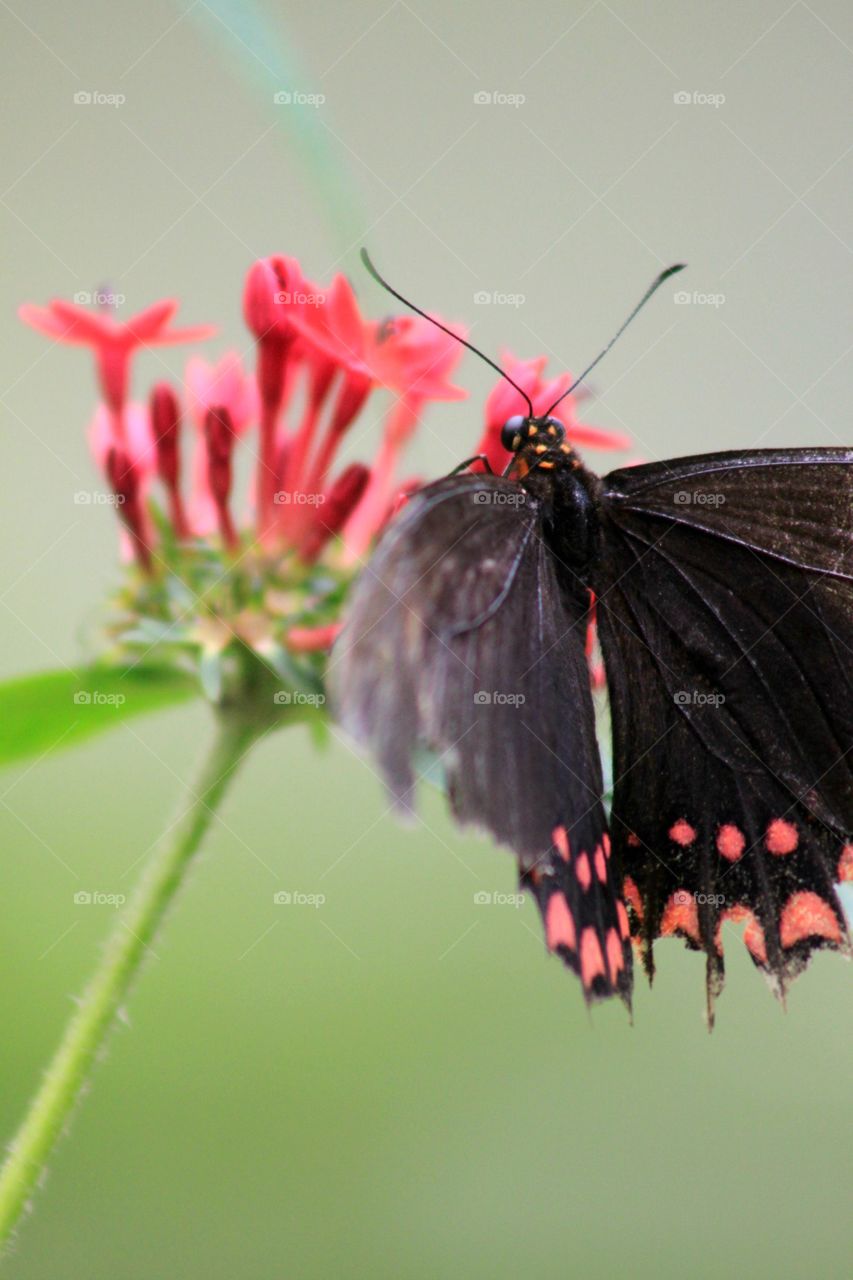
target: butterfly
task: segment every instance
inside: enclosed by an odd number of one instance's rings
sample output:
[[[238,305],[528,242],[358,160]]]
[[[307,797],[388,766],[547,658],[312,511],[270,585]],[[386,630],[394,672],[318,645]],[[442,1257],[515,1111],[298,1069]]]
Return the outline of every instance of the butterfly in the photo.
[[[521,885],[539,904],[548,948],[578,975],[587,1002],[618,995],[630,1006],[635,949],[651,979],[656,938],[675,935],[705,954],[708,1020],[723,984],[725,925],[742,923],[749,956],[779,996],[818,948],[851,949],[836,882],[853,877],[853,448],[769,449],[715,453],[632,466],[599,477],[585,466],[551,412],[536,418],[531,407],[505,423],[501,440],[511,459],[503,476],[464,469],[416,491],[387,529],[354,588],[331,666],[332,703],[343,727],[373,753],[397,806],[412,809],[420,755],[439,758],[454,818],[482,828],[517,857]],[[613,788],[607,813],[585,642],[593,608],[601,644],[612,723]]]

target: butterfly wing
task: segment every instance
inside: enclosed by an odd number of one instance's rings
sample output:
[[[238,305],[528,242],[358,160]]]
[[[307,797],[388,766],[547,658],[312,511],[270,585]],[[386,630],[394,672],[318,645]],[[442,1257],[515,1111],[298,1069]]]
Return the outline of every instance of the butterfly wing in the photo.
[[[727,921],[746,921],[744,939],[753,959],[780,993],[818,947],[848,945],[845,921],[833,884],[849,868],[853,846],[853,450],[795,450],[713,455],[621,470],[604,479],[601,499],[603,554],[596,585],[598,618],[612,708],[615,782],[611,821],[614,846],[627,875],[626,890],[651,972],[653,939],[676,932],[707,954],[709,1006],[723,982],[722,929]]]
[[[371,750],[398,805],[412,808],[418,754],[425,751],[440,761],[455,818],[478,825],[517,854],[523,885],[534,893],[544,918],[548,944],[580,975],[587,998],[629,994],[631,960],[626,911],[617,894],[601,800],[601,772],[584,646],[587,603],[569,601],[558,588],[552,558],[541,538],[538,503],[516,483],[490,476],[469,474],[443,480],[417,493],[387,532],[353,592],[345,625],[331,657],[330,683],[335,711],[344,728]]]

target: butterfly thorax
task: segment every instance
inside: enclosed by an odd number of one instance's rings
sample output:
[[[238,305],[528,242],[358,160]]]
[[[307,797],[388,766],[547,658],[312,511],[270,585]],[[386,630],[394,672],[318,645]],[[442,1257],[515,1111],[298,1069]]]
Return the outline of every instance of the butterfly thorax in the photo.
[[[514,457],[507,474],[509,479],[515,480],[540,504],[543,532],[559,564],[564,564],[574,584],[593,557],[598,522],[595,497],[600,482],[584,465],[574,449],[565,441],[558,424],[534,421],[528,424],[514,452]]]

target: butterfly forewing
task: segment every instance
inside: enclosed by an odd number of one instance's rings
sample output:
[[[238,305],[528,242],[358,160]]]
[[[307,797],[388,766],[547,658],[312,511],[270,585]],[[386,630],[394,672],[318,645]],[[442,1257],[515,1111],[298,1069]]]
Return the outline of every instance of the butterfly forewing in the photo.
[[[630,992],[630,952],[625,909],[619,900],[601,803],[601,774],[584,646],[587,618],[584,604],[573,607],[558,588],[553,558],[541,535],[539,503],[515,482],[469,475],[441,481],[417,494],[388,533],[356,588],[347,622],[332,656],[332,690],[342,724],[373,751],[398,802],[411,807],[417,755],[424,748],[441,762],[454,815],[460,822],[480,825],[517,854],[523,884],[533,892],[544,916],[547,941],[581,977],[588,998]]]

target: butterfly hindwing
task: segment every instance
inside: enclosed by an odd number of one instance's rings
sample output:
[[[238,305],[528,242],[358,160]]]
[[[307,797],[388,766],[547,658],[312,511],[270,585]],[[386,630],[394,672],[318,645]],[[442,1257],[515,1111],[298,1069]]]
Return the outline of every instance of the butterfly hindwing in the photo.
[[[580,975],[587,998],[630,993],[630,959],[626,910],[619,900],[601,800],[601,773],[585,654],[586,604],[567,599],[558,586],[553,559],[541,536],[538,503],[516,483],[490,476],[469,474],[440,481],[416,494],[386,533],[354,591],[346,624],[332,654],[332,692],[339,720],[375,756],[398,803],[411,808],[419,751],[439,759],[456,819],[483,827],[518,856],[522,885],[532,891],[543,914],[548,944]]]
[[[627,892],[650,964],[654,937],[678,932],[708,956],[709,997],[722,982],[722,930],[727,921],[746,921],[744,938],[753,958],[780,990],[819,946],[845,947],[846,925],[833,885],[849,862],[853,818],[853,512],[853,450],[797,450],[679,460],[621,471],[605,478],[601,502],[603,555],[597,570],[597,613],[610,693],[614,738],[612,840],[627,875]]]

